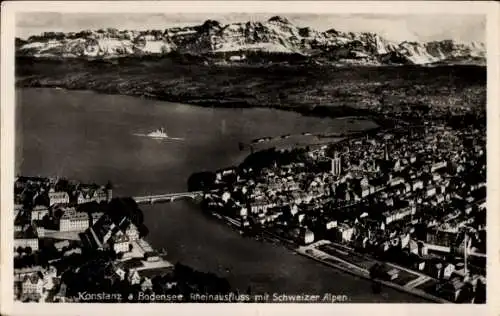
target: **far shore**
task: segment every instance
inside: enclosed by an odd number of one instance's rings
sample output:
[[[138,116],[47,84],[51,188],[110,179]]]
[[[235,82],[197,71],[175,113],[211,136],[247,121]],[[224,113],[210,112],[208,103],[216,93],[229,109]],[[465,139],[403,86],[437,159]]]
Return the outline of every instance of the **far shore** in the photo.
[[[301,114],[305,116],[311,116],[347,120],[370,120],[374,122],[379,126],[389,122],[391,120],[381,120],[378,116],[373,113],[366,113],[362,110],[345,107],[349,113],[342,114],[342,109],[338,109],[338,107],[320,106],[310,109],[303,107],[281,106],[259,106],[243,101],[219,100],[212,99],[200,100],[193,100],[189,98],[185,99],[179,98],[170,98],[158,95],[145,93],[141,94],[126,93],[122,93],[114,91],[101,91],[97,89],[88,89],[70,88],[58,85],[41,85],[27,86],[19,83],[19,80],[16,84],[16,89],[48,89],[74,91],[100,94],[111,95],[118,95],[155,100],[174,103],[180,103],[193,106],[220,108],[247,109],[256,109],[260,108],[271,109],[281,111],[289,111]],[[325,134],[302,133],[305,135],[314,136],[320,138],[336,138],[345,136],[353,133],[343,133]],[[325,108],[327,112],[338,112],[336,113],[324,113]],[[361,112],[354,114],[350,111]],[[329,107],[332,111],[328,111]],[[280,136],[272,136],[275,138]],[[285,135],[288,136],[295,136],[293,135]]]

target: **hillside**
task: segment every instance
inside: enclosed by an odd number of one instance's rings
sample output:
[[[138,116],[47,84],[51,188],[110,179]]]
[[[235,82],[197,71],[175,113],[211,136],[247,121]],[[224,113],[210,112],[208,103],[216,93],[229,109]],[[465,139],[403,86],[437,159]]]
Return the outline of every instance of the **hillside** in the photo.
[[[354,115],[362,113],[416,113],[415,109],[425,109],[430,112],[451,113],[463,113],[473,111],[485,112],[486,90],[486,68],[478,66],[436,66],[432,67],[412,66],[358,67],[338,67],[314,64],[290,64],[250,65],[230,66],[223,64],[209,65],[178,57],[124,58],[117,60],[97,60],[91,61],[79,59],[63,60],[45,60],[29,58],[18,58],[16,70],[17,87],[58,87],[153,98],[205,106],[226,107],[270,107],[331,116]]]

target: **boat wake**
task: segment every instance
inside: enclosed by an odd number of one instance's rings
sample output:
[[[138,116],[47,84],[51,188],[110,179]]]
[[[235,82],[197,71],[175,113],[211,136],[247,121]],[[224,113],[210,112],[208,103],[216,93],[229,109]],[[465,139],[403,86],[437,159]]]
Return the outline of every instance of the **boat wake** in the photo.
[[[146,137],[157,140],[171,140],[182,141],[186,140],[184,138],[170,137],[171,136],[163,137],[156,137],[150,136],[147,134],[135,133],[132,135],[142,137]]]
[[[157,140],[168,140],[183,141],[184,139],[185,138],[172,137],[168,136],[166,132],[163,127],[162,128],[154,131],[147,134],[141,133],[133,133],[134,136],[145,137],[146,137]]]

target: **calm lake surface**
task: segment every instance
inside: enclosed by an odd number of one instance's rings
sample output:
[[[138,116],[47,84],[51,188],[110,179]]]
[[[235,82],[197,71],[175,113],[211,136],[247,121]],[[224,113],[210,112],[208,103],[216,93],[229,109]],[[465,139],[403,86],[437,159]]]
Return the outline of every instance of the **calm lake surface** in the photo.
[[[104,95],[91,92],[48,89],[22,89],[17,91],[16,144],[16,171],[24,175],[59,176],[86,182],[106,183],[109,179],[114,185],[114,195],[124,196],[185,191],[187,178],[194,172],[221,168],[239,163],[249,153],[238,149],[238,142],[248,143],[255,138],[307,132],[316,133],[330,133],[361,130],[376,126],[372,122],[360,119],[334,119],[306,117],[296,113],[269,109],[233,109],[207,108],[115,95]],[[205,216],[196,205],[187,200],[173,203],[143,206],[146,224],[151,231],[147,238],[156,247],[166,247],[169,261],[181,262],[201,271],[210,271],[227,278],[232,285],[244,292],[249,285],[253,293],[266,292],[317,294],[331,293],[348,295],[351,302],[419,302],[418,298],[390,289],[384,289],[381,294],[372,294],[370,282],[348,275],[296,254],[282,246],[241,237],[238,233],[219,221]],[[185,141],[159,141],[132,135],[136,133],[146,133],[164,126],[171,137],[183,137]]]

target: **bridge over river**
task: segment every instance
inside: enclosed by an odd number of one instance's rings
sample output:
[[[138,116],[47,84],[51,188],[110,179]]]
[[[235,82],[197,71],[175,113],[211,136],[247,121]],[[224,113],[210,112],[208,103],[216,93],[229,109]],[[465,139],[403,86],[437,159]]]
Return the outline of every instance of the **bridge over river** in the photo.
[[[190,192],[186,192],[170,193],[156,195],[138,196],[132,198],[139,204],[151,204],[163,202],[172,202],[179,199],[185,198],[189,198],[194,199],[203,195],[203,191],[194,191]]]

